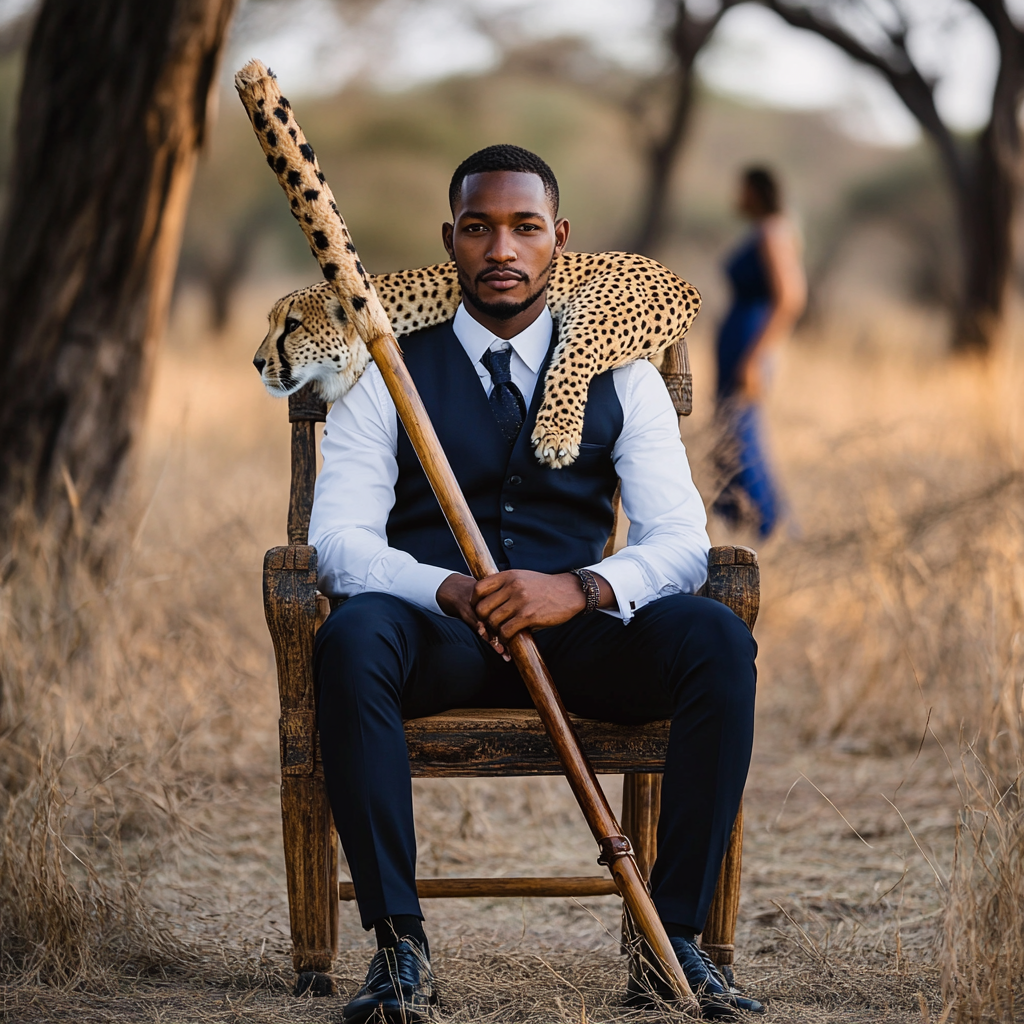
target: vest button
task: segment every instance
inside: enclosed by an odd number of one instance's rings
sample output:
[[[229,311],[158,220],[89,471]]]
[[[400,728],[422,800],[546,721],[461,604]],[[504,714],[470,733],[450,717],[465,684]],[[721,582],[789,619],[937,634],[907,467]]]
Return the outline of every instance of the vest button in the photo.
[[[509,479],[509,483],[513,485],[518,485],[522,483],[522,478],[518,475],[512,475]]]
[[[514,542],[512,538],[507,537],[503,540],[503,544],[505,548],[511,548],[514,546]]]
[[[504,505],[505,512],[510,513],[514,512],[514,507],[510,503],[506,502]]]

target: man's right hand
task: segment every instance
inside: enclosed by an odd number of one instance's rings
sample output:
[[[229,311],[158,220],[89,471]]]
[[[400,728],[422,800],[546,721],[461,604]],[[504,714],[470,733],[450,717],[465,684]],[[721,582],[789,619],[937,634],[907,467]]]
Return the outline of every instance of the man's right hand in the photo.
[[[511,660],[503,645],[497,637],[490,634],[483,623],[478,619],[471,602],[476,582],[472,577],[457,573],[453,573],[442,582],[435,595],[438,605],[446,615],[459,618],[477,632],[506,662]]]

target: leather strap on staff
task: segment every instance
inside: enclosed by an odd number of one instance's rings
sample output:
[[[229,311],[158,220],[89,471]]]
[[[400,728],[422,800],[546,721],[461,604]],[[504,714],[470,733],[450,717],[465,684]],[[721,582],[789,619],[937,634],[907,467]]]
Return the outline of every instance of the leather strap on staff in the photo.
[[[627,837],[620,835],[603,837],[599,842],[601,854],[596,862],[603,866],[610,866],[616,860],[623,857],[631,857],[633,852],[630,842]]]

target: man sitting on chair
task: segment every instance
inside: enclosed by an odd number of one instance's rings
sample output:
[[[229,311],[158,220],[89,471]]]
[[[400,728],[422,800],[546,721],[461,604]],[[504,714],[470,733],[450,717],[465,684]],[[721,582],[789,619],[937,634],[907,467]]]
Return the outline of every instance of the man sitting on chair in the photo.
[[[695,941],[705,922],[744,787],[752,746],[756,647],[744,623],[722,603],[693,596],[706,579],[708,544],[704,506],[691,478],[674,408],[657,370],[644,359],[595,377],[589,389],[579,458],[567,468],[551,469],[539,463],[529,443],[547,363],[558,336],[544,297],[552,261],[568,243],[569,223],[558,217],[558,185],[547,163],[527,150],[500,144],[471,155],[455,171],[449,191],[453,222],[442,225],[443,244],[457,266],[463,301],[452,321],[403,338],[405,359],[434,427],[501,572],[476,583],[467,568],[374,364],[327,417],[309,536],[318,553],[321,592],[346,598],[316,634],[315,671],[319,687],[318,723],[327,790],[353,882],[364,929],[374,928],[378,945],[364,985],[343,1012],[346,1022],[425,1020],[433,997],[433,981],[415,878],[416,853],[410,772],[402,720],[461,707],[530,707],[531,701],[503,646],[518,630],[531,629],[568,710],[589,718],[630,723],[672,718],[651,894],[686,975],[707,1016],[735,1018],[737,1008],[761,1011],[761,1004],[734,995]],[[628,995],[635,1002],[673,996],[667,984],[637,965],[629,972]],[[600,561],[612,524],[616,481],[630,526],[627,547]]]

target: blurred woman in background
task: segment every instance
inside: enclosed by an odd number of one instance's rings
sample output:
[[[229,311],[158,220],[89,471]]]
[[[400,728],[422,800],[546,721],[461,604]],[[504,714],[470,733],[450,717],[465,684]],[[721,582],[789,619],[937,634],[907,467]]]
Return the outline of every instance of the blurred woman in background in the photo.
[[[782,211],[780,191],[775,175],[764,167],[750,167],[742,173],[737,208],[752,224],[752,229],[724,265],[732,286],[732,304],[717,338],[718,410],[725,438],[718,459],[724,485],[712,508],[733,526],[753,520],[761,537],[767,537],[777,525],[780,514],[780,496],[767,461],[764,440],[762,401],[770,380],[777,351],[804,310],[806,299],[806,281],[800,257],[801,247],[797,229]]]

